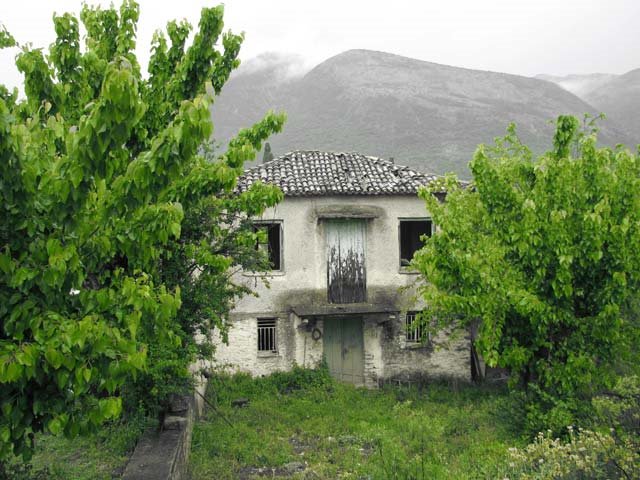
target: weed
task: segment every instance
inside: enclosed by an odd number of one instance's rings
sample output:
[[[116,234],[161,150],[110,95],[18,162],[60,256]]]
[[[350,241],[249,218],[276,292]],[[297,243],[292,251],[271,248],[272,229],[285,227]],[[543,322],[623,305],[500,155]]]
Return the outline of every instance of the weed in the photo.
[[[8,479],[23,480],[106,480],[120,476],[123,472],[131,452],[144,429],[151,424],[150,419],[137,415],[107,424],[95,435],[70,439],[43,434],[36,437],[36,448],[34,456],[28,464],[23,464],[17,459],[4,466],[5,470],[0,469],[0,480]]]
[[[296,368],[291,372],[253,379],[246,374],[212,376],[208,397],[233,424],[232,429],[213,411],[209,411],[207,419],[194,427],[190,469],[193,479],[259,478],[259,472],[269,472],[270,478],[361,479],[455,479],[492,478],[507,456],[507,447],[525,444],[511,426],[512,420],[504,413],[508,395],[502,387],[451,386],[439,383],[410,387],[385,387],[379,390],[367,390],[334,382],[324,368],[313,370]],[[287,474],[284,466],[297,461],[305,465],[305,470]],[[248,398],[247,408],[234,409],[231,405],[236,398]]]

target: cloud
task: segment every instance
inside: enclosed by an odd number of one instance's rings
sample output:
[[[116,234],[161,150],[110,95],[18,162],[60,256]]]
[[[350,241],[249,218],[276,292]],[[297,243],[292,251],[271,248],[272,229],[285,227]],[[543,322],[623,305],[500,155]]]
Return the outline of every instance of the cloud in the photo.
[[[299,54],[276,52],[266,52],[242,62],[240,66],[233,76],[240,77],[270,70],[272,71],[276,81],[286,81],[302,77],[312,69],[315,65],[311,60]]]

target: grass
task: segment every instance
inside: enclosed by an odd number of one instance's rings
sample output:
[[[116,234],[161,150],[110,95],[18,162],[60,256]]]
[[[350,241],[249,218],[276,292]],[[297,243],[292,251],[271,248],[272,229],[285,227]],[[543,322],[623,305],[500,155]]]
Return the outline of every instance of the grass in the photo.
[[[510,418],[508,392],[498,387],[463,386],[455,388],[435,383],[424,388],[388,388],[372,391],[333,382],[326,372],[297,369],[291,374],[279,373],[267,378],[253,379],[245,375],[217,376],[211,380],[207,398],[218,405],[218,410],[232,422],[232,428],[211,408],[206,419],[195,426],[190,461],[191,479],[280,478],[317,479],[473,479],[496,478],[510,447],[525,444]],[[232,400],[242,397],[250,399],[245,408],[232,408]]]
[[[143,418],[133,418],[126,421],[121,421],[106,426],[97,434],[87,437],[79,437],[71,439],[49,435],[41,435],[36,438],[36,450],[32,459],[25,465],[21,465],[18,459],[14,459],[9,467],[9,478],[29,480],[33,479],[68,480],[110,480],[121,476],[131,453],[141,433],[149,423]]]

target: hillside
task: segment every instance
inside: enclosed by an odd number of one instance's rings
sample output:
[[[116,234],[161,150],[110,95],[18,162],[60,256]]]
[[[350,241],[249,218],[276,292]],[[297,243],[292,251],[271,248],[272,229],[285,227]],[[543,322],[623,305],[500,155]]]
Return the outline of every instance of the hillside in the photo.
[[[618,76],[618,75],[602,73],[594,73],[592,74],[573,74],[565,76],[559,76],[543,74],[537,75],[535,78],[553,82],[584,100],[587,95]]]
[[[608,118],[615,122],[629,135],[633,137],[634,142],[640,142],[640,69],[635,69],[623,75],[618,76],[612,79],[598,88],[590,92],[584,97],[587,102],[606,114]]]
[[[381,157],[394,157],[399,163],[434,173],[457,172],[465,177],[469,176],[467,165],[477,145],[492,142],[494,137],[502,135],[510,122],[517,122],[520,137],[538,153],[549,148],[553,130],[549,122],[559,114],[570,113],[578,115],[595,110],[578,97],[548,81],[500,73],[473,70],[442,65],[375,51],[351,50],[326,60],[304,75],[283,75],[279,72],[289,64],[281,59],[262,69],[240,70],[224,88],[213,109],[216,140],[224,142],[240,128],[255,122],[269,108],[287,111],[288,119],[284,132],[271,140],[272,151],[277,155],[296,149],[313,149],[335,151],[353,151]],[[628,138],[618,130],[604,124],[600,139],[605,143],[628,142]]]

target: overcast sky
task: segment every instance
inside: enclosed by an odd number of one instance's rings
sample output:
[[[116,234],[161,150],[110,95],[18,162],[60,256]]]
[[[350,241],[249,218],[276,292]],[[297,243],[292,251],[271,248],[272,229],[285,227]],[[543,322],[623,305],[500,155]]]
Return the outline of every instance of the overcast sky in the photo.
[[[428,0],[416,1],[394,0],[377,1],[329,0],[316,1],[288,0],[226,0],[225,5],[225,29],[247,33],[240,58],[246,60],[266,51],[301,54],[311,65],[348,49],[361,48],[385,51],[424,60],[463,67],[504,72],[530,76],[540,73],[558,74],[602,72],[620,74],[640,66],[640,0]],[[31,42],[37,47],[49,46],[53,39],[52,12],[79,12],[80,0],[0,0],[0,20],[20,43]],[[168,20],[186,18],[193,24],[197,24],[201,7],[216,5],[216,1],[186,0],[140,0],[141,12],[138,30],[138,56],[146,68],[151,37],[154,30],[165,25]],[[17,86],[21,81],[13,63],[16,50],[0,52],[1,82],[8,86]],[[89,2],[108,5],[111,0]]]

